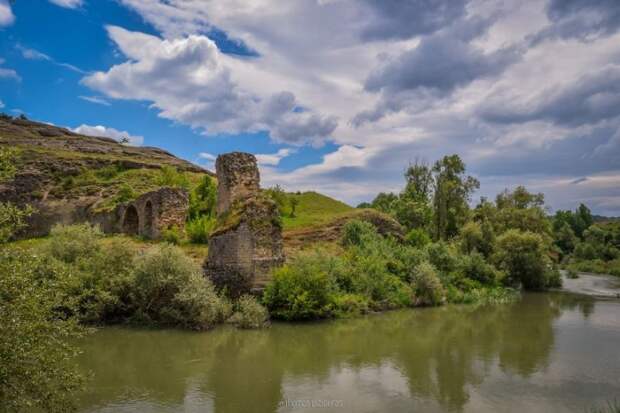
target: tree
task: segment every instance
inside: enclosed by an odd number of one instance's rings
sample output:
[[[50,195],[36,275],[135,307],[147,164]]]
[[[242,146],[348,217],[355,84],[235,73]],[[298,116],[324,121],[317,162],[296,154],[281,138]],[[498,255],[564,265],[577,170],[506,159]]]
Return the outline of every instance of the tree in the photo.
[[[296,207],[297,207],[299,203],[299,199],[295,197],[291,197],[289,201],[291,208],[290,214],[290,218],[295,218],[296,216]]]
[[[508,283],[515,285],[521,284],[526,290],[542,290],[561,285],[559,273],[553,269],[547,253],[549,249],[546,241],[543,236],[530,232],[526,232],[515,229],[511,229],[500,236],[497,241],[497,251],[494,256],[494,260],[498,267],[506,272]]]
[[[479,188],[479,181],[473,177],[465,175],[465,165],[458,155],[453,155],[447,156],[436,162],[432,169],[434,180],[434,195],[433,199],[434,213],[434,230],[436,238],[445,240],[453,237],[457,235],[460,227],[467,221],[469,209],[468,203],[473,192]]]
[[[205,175],[198,186],[197,185],[190,194],[190,198],[189,219],[194,219],[205,216],[208,217],[214,217],[216,208],[217,196],[217,188],[213,178],[207,175]]]
[[[283,215],[285,210],[289,203],[289,198],[285,192],[280,185],[275,185],[275,186],[265,190],[265,194],[272,200],[276,203],[280,215]]]
[[[392,213],[394,210],[394,205],[398,200],[398,196],[393,193],[379,193],[372,202],[371,205],[372,208],[385,213]]]

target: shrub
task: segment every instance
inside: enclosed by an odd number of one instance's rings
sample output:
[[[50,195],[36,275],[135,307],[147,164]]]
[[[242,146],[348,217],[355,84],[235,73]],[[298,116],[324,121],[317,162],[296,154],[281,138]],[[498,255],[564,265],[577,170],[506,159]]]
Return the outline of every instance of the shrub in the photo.
[[[340,294],[335,297],[334,306],[335,304],[336,311],[339,316],[352,316],[357,315],[364,314],[368,312],[370,308],[370,304],[368,298],[362,295],[358,294],[344,293],[345,294]]]
[[[198,218],[214,217],[215,215],[216,202],[217,198],[217,188],[213,178],[207,175],[205,175],[200,183],[191,192],[189,198],[190,207],[189,208],[189,217],[191,221]]]
[[[133,290],[134,299],[137,307],[136,320],[171,325],[178,325],[196,329],[205,329],[224,319],[230,311],[230,305],[218,296],[209,280],[203,276],[201,268],[176,247],[169,245],[164,245],[153,248],[137,258],[135,264],[135,284]]]
[[[119,188],[115,198],[116,203],[125,203],[133,200],[136,198],[136,194],[132,187],[128,184],[127,183],[123,183]]]
[[[0,182],[8,181],[13,179],[17,171],[17,161],[21,153],[19,149],[11,147],[5,147],[0,148]]]
[[[127,246],[126,242],[119,240],[114,240],[103,248],[99,248],[94,254],[78,259],[76,269],[79,275],[70,287],[67,293],[76,303],[76,309],[81,320],[92,323],[113,322],[121,321],[130,316],[135,309],[131,299],[131,292],[133,285],[133,262],[135,255],[135,251]]]
[[[98,242],[103,234],[99,227],[88,224],[83,224],[67,225],[57,224],[52,228],[48,245],[50,255],[53,257],[66,263],[72,263],[81,257],[91,256],[99,250],[100,246]]]
[[[210,234],[214,229],[217,223],[217,220],[208,216],[201,216],[196,218],[189,220],[186,225],[186,232],[190,242],[200,244],[207,244],[209,239]]]
[[[578,273],[575,269],[571,268],[570,267],[567,271],[567,275],[566,273],[567,278],[572,279],[577,279],[579,278],[579,274]]]
[[[342,242],[344,246],[354,246],[363,247],[372,242],[377,240],[378,236],[379,236],[375,227],[371,224],[367,222],[358,220],[352,220],[344,225],[343,230]]]
[[[427,262],[424,262],[415,269],[415,273],[412,284],[413,290],[415,297],[414,301],[415,305],[420,305],[433,306],[442,304],[445,299],[445,291],[434,266]]]
[[[265,195],[269,198],[274,201],[278,209],[279,214],[284,216],[284,210],[288,207],[289,203],[289,198],[284,190],[278,185],[274,186],[274,187],[264,190]]]
[[[160,175],[157,181],[158,185],[162,186],[171,187],[176,187],[186,189],[190,189],[190,183],[188,178],[185,173],[178,171],[175,167],[168,165],[163,165],[160,170]]]
[[[407,234],[405,239],[407,244],[415,248],[423,248],[427,245],[431,243],[431,238],[425,230],[420,228],[415,228],[417,229],[413,229]]]
[[[231,320],[233,322],[240,328],[249,329],[254,329],[264,327],[268,320],[269,315],[266,309],[257,301],[255,297],[247,295],[241,296],[235,305],[236,310]]]
[[[0,244],[5,243],[12,239],[14,235],[22,229],[26,227],[26,219],[33,213],[33,209],[29,205],[22,209],[10,203],[6,203],[0,202]]]
[[[334,296],[337,292],[336,282],[330,270],[329,261],[322,252],[314,252],[314,253],[298,256],[287,265],[275,270],[272,281],[268,285],[264,293],[263,300],[269,311],[273,317],[288,320],[305,320],[330,317],[334,315]]]
[[[445,275],[449,274],[457,270],[459,265],[459,258],[453,247],[442,241],[430,244],[426,247],[426,252],[428,256],[428,261],[441,273]]]
[[[495,285],[502,279],[503,274],[499,271],[491,264],[488,263],[481,254],[477,252],[475,252],[463,258],[461,270],[464,276],[470,279],[475,280],[483,284]]]
[[[547,257],[548,246],[541,235],[530,232],[525,232],[518,230],[509,230],[498,238],[497,246],[498,250],[494,258],[499,267],[505,271],[507,275],[506,281],[511,284],[516,284],[521,283],[524,288],[530,290],[540,290],[548,288],[552,286],[557,286],[561,281],[557,272],[553,270],[550,259]]]
[[[183,231],[176,226],[174,226],[163,230],[161,234],[161,238],[163,241],[173,245],[180,245],[183,241],[185,237]]]
[[[5,250],[0,252],[0,336],[0,404],[2,412],[50,411],[68,411],[73,409],[77,394],[81,386],[82,380],[73,362],[78,350],[72,344],[84,331],[78,327],[75,319],[58,312],[57,308],[68,305],[58,293],[56,285],[50,280],[68,277],[63,274],[50,274],[41,263],[41,257]]]

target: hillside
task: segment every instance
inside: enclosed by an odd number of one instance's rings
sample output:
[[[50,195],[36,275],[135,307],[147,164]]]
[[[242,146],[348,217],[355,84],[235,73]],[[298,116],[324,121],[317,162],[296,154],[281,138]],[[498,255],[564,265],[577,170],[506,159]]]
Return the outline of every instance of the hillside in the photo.
[[[29,204],[34,206],[37,212],[33,217],[28,235],[45,235],[52,223],[79,221],[96,212],[113,210],[117,203],[134,199],[142,194],[154,190],[175,180],[190,186],[206,174],[212,173],[158,148],[126,146],[106,137],[93,137],[76,134],[66,129],[20,118],[13,118],[3,115],[0,119],[0,148],[11,156],[11,161],[16,167],[11,177],[0,183],[0,202],[9,201],[20,205]]]

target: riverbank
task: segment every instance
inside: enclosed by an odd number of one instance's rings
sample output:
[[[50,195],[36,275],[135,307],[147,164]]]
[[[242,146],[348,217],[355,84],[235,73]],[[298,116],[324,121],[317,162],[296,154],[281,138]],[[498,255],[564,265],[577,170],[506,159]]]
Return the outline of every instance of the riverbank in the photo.
[[[607,275],[586,273],[578,273],[578,278],[570,278],[563,274],[563,283],[562,290],[572,293],[585,295],[602,298],[620,298],[620,278],[611,275]]]

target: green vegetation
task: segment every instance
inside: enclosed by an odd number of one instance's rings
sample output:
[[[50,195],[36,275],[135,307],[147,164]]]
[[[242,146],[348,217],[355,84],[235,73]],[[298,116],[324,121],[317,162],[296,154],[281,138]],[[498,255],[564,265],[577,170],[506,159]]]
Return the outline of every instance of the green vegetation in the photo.
[[[235,312],[229,321],[236,324],[239,328],[248,329],[254,329],[263,327],[268,321],[269,315],[265,307],[263,307],[255,297],[247,295],[242,295],[235,304]]]
[[[344,253],[340,255],[321,250],[299,254],[283,267],[276,270],[272,281],[265,290],[263,301],[273,317],[286,320],[302,320],[348,316],[367,312],[423,305],[439,305],[445,302],[503,302],[514,298],[514,290],[502,287],[503,273],[483,261],[481,263],[471,256],[460,254],[459,249],[442,242],[429,244],[424,249],[405,245],[395,239],[382,237],[371,224],[354,220],[345,225],[342,240]]]
[[[21,152],[19,149],[10,147],[2,147],[0,150],[0,182],[12,180],[15,175],[17,171],[17,165]]]
[[[287,194],[288,202],[282,214],[283,220],[283,229],[290,230],[313,226],[318,226],[329,223],[335,219],[346,215],[355,210],[352,207],[336,200],[315,192],[306,192]],[[295,205],[294,213],[292,213],[291,205]]]
[[[4,203],[0,202],[0,244],[5,243],[12,239],[13,236],[22,229],[26,227],[26,220],[34,211],[29,205],[24,208],[19,208],[10,203]]]

